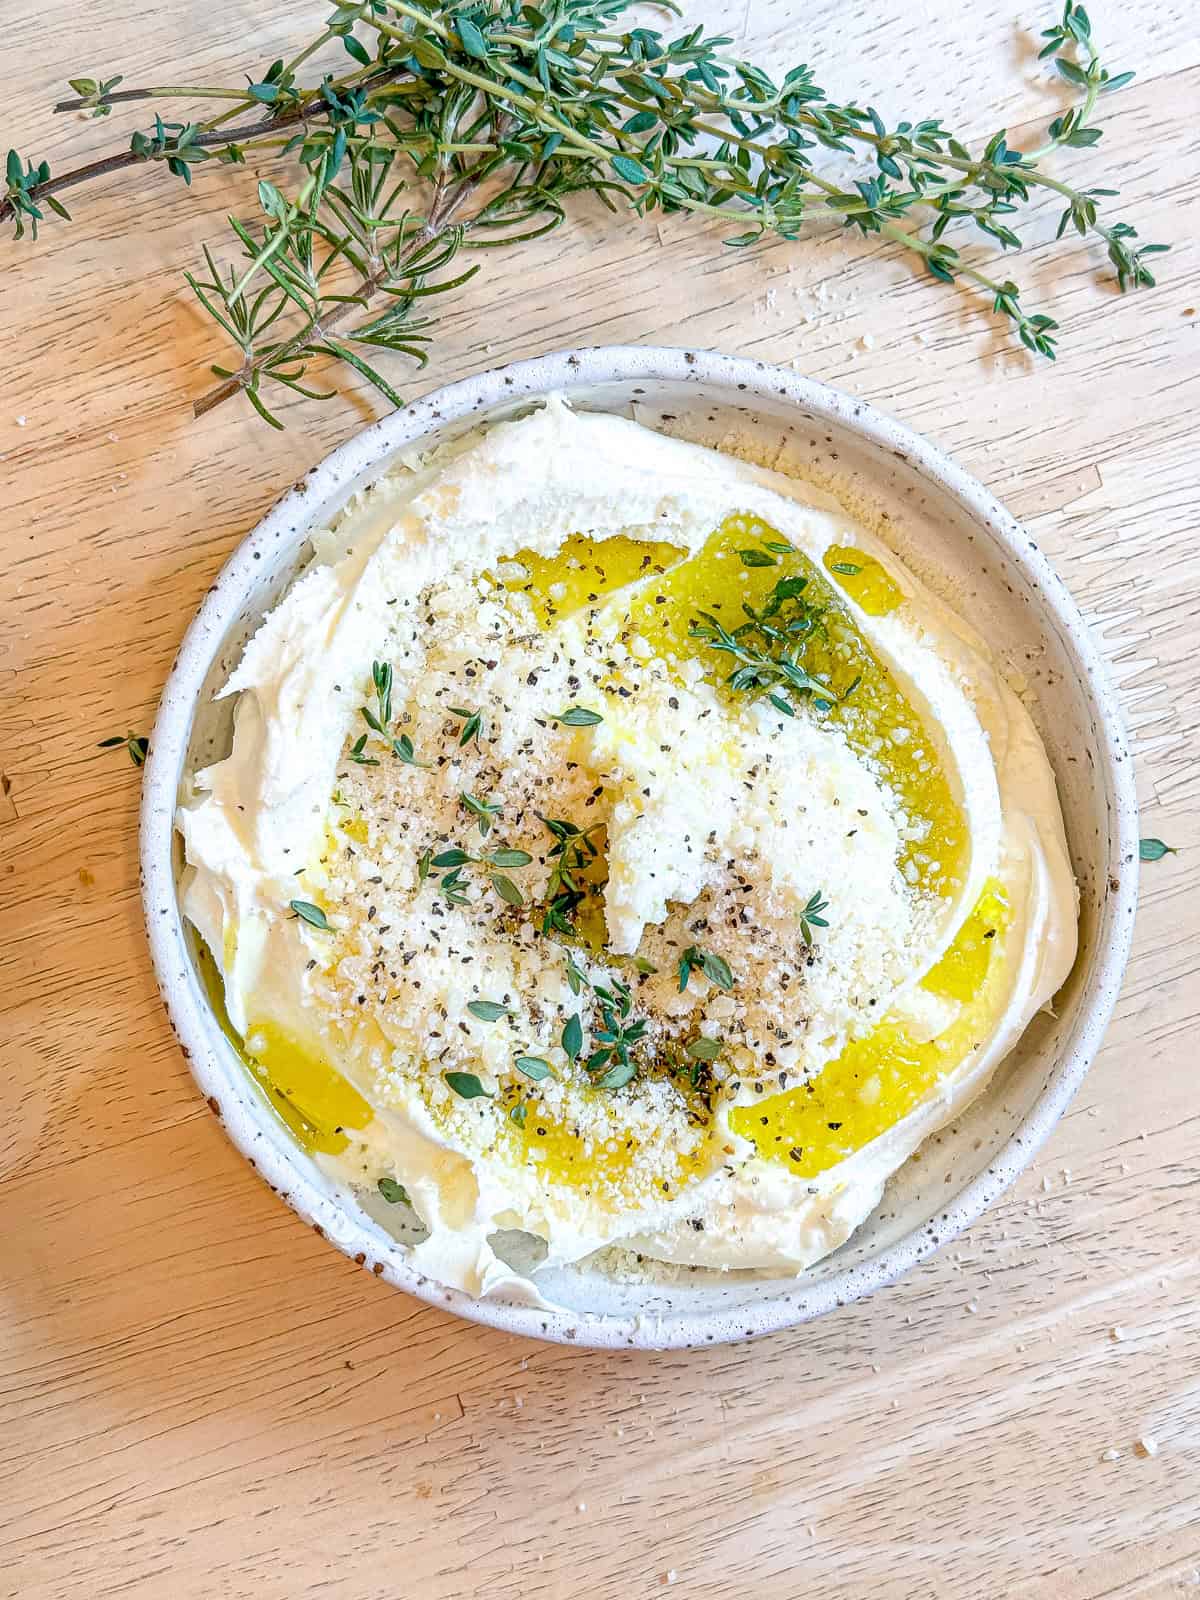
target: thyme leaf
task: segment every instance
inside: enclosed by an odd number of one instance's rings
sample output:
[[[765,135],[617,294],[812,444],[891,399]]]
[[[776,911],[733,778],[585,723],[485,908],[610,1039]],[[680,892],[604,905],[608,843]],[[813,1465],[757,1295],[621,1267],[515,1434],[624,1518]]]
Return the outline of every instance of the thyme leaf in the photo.
[[[734,979],[728,963],[721,956],[697,946],[691,946],[684,951],[679,963],[679,991],[683,992],[687,987],[691,972],[698,969],[717,987],[727,992],[734,988]]]
[[[590,709],[576,705],[569,707],[561,713],[551,715],[549,721],[572,727],[583,727],[594,726],[604,721],[602,714]]]
[[[1179,853],[1176,849],[1166,844],[1159,838],[1142,838],[1139,842],[1139,859],[1144,862],[1152,862],[1160,860],[1168,855]]]
[[[149,752],[149,738],[129,732],[123,736],[112,736],[98,742],[97,749],[110,749],[125,748],[133,765],[137,768],[143,767]]]
[[[464,790],[460,795],[460,802],[477,820],[480,833],[485,838],[488,834],[493,824],[501,815],[502,807],[497,803],[479,799]]]
[[[485,1088],[477,1075],[469,1072],[449,1071],[443,1074],[444,1080],[454,1093],[466,1100],[483,1097],[494,1098],[491,1092]]]
[[[723,1045],[720,1040],[701,1035],[686,1046],[686,1052],[689,1057],[698,1061],[714,1061],[720,1054]]]
[[[806,944],[810,946],[815,943],[813,928],[827,928],[829,925],[823,914],[829,907],[829,902],[822,897],[822,891],[816,891],[807,902],[801,917],[800,923],[802,936]]]
[[[491,1022],[511,1014],[510,1008],[502,1003],[480,1000],[475,1000],[467,1003],[466,1009],[479,1020]]]
[[[289,903],[290,908],[296,917],[320,931],[332,931],[325,912],[321,907],[313,903],[293,898]]]
[[[448,707],[451,714],[464,720],[464,724],[458,735],[458,745],[463,748],[473,740],[478,740],[482,725],[482,715],[478,710],[472,711],[466,708],[460,708]]]

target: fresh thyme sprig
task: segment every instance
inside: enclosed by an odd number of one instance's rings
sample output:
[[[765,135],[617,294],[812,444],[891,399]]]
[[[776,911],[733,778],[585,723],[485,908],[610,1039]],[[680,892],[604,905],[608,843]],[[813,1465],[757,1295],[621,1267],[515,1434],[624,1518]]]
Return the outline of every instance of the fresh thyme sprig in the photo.
[[[824,608],[803,598],[809,581],[803,575],[778,579],[760,609],[743,602],[742,610],[748,620],[731,630],[709,612],[700,612],[690,625],[689,636],[732,658],[737,664],[725,681],[733,690],[757,695],[766,692],[771,704],[786,715],[795,716],[795,708],[780,690],[809,699],[817,710],[828,711],[838,697],[830,684],[808,672],[801,662],[807,645],[822,627]]]
[[[118,735],[112,736],[98,742],[97,749],[109,749],[122,748],[126,749],[133,765],[138,768],[143,767],[149,752],[149,737],[129,732],[123,736]]]
[[[360,706],[360,715],[371,731],[381,737],[389,746],[393,755],[407,765],[426,768],[431,764],[417,759],[411,737],[405,733],[394,738],[391,732],[393,671],[392,664],[376,660],[372,664],[372,680],[376,704]],[[379,758],[366,753],[368,735],[361,733],[348,751],[348,758],[358,766],[380,766]]]
[[[727,962],[719,955],[697,946],[691,946],[684,951],[678,965],[679,992],[686,990],[691,972],[698,969],[717,987],[727,992],[733,990],[734,984],[732,972]]]
[[[661,212],[740,220],[744,228],[724,241],[739,249],[770,235],[795,239],[806,221],[820,218],[888,240],[939,279],[981,289],[1028,348],[1053,359],[1057,325],[1049,315],[1025,312],[1018,284],[969,260],[945,237],[951,228],[976,230],[1003,252],[1019,246],[1016,216],[1043,190],[1064,201],[1061,226],[1103,243],[1121,288],[1154,283],[1146,259],[1168,247],[1143,243],[1128,223],[1103,221],[1100,207],[1115,191],[1075,188],[1046,169],[1053,152],[1097,144],[1092,118],[1100,95],[1130,80],[1103,65],[1084,6],[1068,0],[1041,53],[1080,96],[1032,153],[1012,148],[1002,130],[976,152],[934,118],[904,119],[889,127],[874,107],[832,101],[804,64],[776,77],[725,52],[730,40],[693,27],[673,38],[641,26],[619,27],[633,0],[550,0],[538,9],[514,0],[352,0],[336,5],[318,36],[243,86],[118,89],[119,77],[72,79],[78,95],[55,108],[104,115],[117,103],[177,98],[208,104],[208,116],[135,133],[128,148],[62,174],[10,150],[0,217],[35,235],[48,207],[66,219],[58,193],[109,173],[157,163],[189,185],[196,164],[285,158],[297,169],[294,194],[263,178],[257,220],[230,219],[238,265],[221,268],[206,247],[203,272],[185,275],[201,303],[234,344],[239,360],[212,368],[220,382],[194,406],[199,415],[240,391],[272,426],[282,425],[263,395],[271,387],[328,399],[305,380],[312,363],[338,363],[360,374],[396,406],[400,395],[374,361],[377,351],[426,362],[432,325],[418,313],[425,298],[459,288],[478,268],[438,277],[462,249],[502,248],[558,228],[573,194],[586,190],[611,208],[619,198],[641,215]],[[299,71],[319,49],[339,39],[349,59],[348,71],[303,84]],[[872,174],[845,183],[822,163],[825,153],[869,158]]]
[[[829,925],[823,913],[829,909],[829,901],[823,898],[823,891],[817,890],[808,900],[800,919],[801,932],[806,945],[812,946],[816,942],[812,928],[827,928]]]
[[[546,902],[541,928],[543,935],[558,933],[570,937],[576,933],[575,914],[586,897],[588,886],[582,875],[599,855],[600,846],[594,842],[594,836],[604,831],[602,822],[583,829],[568,819],[552,819],[541,815],[541,820],[556,842],[547,853],[547,859],[553,863],[546,890]]]
[[[481,800],[464,790],[459,796],[461,805],[477,820],[480,835],[486,837],[494,823],[502,813],[502,807],[499,803],[486,800]]]
[[[391,720],[391,696],[393,680],[393,669],[390,663],[374,661],[372,665],[372,679],[377,701],[377,715],[373,716],[368,709],[364,708],[363,717],[374,730],[386,734]]]
[[[593,991],[599,1003],[603,1027],[592,1034],[598,1047],[585,1059],[585,1069],[592,1075],[595,1088],[613,1090],[626,1086],[637,1074],[638,1066],[632,1054],[633,1047],[645,1036],[648,1025],[645,1019],[632,1019],[632,995],[628,986],[614,978],[611,988],[593,984]],[[605,1069],[599,1079],[593,1075]]]
[[[508,870],[529,865],[533,858],[527,851],[513,848],[501,847],[477,856],[458,846],[422,858],[420,877],[422,882],[434,872],[445,872],[438,882],[438,890],[450,905],[461,905],[470,903],[462,873],[468,865],[481,868],[491,886],[503,902],[520,909],[526,903],[524,894],[508,874]]]
[[[460,707],[449,707],[448,709],[452,715],[463,720],[463,725],[458,735],[458,745],[463,748],[473,740],[478,742],[482,727],[482,712]]]

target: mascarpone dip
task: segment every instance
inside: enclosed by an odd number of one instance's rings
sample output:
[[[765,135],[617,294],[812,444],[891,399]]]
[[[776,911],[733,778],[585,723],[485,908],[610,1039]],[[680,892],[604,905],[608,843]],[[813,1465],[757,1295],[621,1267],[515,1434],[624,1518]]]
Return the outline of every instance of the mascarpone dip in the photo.
[[[1076,955],[1077,898],[1052,771],[1030,716],[979,636],[826,491],[611,416],[576,412],[557,401],[387,471],[314,539],[315,557],[254,635],[221,694],[237,698],[229,756],[195,775],[177,817],[185,848],[184,910],[207,947],[232,1037],[261,1091],[304,1147],[379,1214],[404,1220],[416,1269],[464,1291],[538,1297],[537,1272],[619,1247],[667,1264],[796,1273],[839,1246],[876,1206],[889,1175],[973,1098],[1066,976]]]

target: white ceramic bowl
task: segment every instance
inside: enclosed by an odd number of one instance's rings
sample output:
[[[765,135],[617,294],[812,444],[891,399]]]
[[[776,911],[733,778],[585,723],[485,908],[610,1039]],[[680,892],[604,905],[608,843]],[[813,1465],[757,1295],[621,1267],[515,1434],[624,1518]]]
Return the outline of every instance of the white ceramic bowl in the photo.
[[[1074,602],[1027,534],[980,485],[929,444],[872,408],[831,388],[753,361],[679,349],[616,347],[555,354],[473,377],[432,394],[357,434],[282,498],[225,565],[188,631],[163,694],[144,777],[141,836],[145,915],[161,993],[197,1083],[238,1148],[299,1214],[350,1256],[397,1287],[477,1321],[531,1336],[595,1346],[682,1347],[755,1335],[810,1319],[889,1282],[972,1222],[1024,1167],[1055,1124],[1090,1065],[1111,1012],[1126,961],[1135,911],[1137,818],[1131,763],[1113,690]],[[230,709],[211,703],[249,636],[304,563],[309,529],[328,524],[353,492],[379,475],[397,450],[447,439],[484,422],[512,416],[555,389],[582,407],[637,415],[639,421],[704,442],[747,441],[765,464],[832,471],[893,512],[894,546],[909,564],[961,608],[1035,691],[1034,711],[1056,772],[1082,902],[1080,954],[1053,1017],[1039,1016],[979,1101],[898,1172],[878,1209],[846,1246],[798,1278],[698,1272],[670,1282],[621,1284],[588,1269],[562,1270],[548,1287],[561,1313],[466,1296],[419,1275],[383,1213],[330,1182],[278,1124],[219,1028],[197,976],[194,942],[177,905],[179,849],[172,822],[183,775],[225,753]]]

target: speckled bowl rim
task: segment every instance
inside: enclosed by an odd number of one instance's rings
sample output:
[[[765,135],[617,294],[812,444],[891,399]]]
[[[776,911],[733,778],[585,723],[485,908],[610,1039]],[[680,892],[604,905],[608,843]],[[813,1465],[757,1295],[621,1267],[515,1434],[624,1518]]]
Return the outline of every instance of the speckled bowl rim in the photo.
[[[190,959],[177,900],[172,843],[174,813],[196,704],[211,663],[260,575],[263,556],[304,533],[329,493],[434,430],[508,402],[608,382],[666,381],[719,387],[740,405],[779,398],[906,457],[910,465],[954,499],[1005,551],[1042,599],[1085,689],[1100,740],[1095,751],[1099,780],[1110,797],[1109,860],[1094,864],[1110,881],[1073,1036],[1024,1121],[986,1167],[940,1207],[936,1230],[925,1222],[876,1254],[823,1279],[781,1288],[777,1295],[740,1307],[620,1316],[554,1311],[474,1297],[430,1280],[412,1269],[400,1244],[381,1249],[378,1234],[346,1211],[332,1243],[393,1286],[465,1318],[515,1334],[600,1348],[673,1349],[760,1335],[815,1318],[896,1280],[977,1219],[1029,1163],[1063,1113],[1091,1064],[1116,1001],[1131,942],[1137,891],[1137,807],[1129,752],[1117,697],[1081,614],[1057,574],[1024,530],[987,490],[930,443],[864,402],[816,381],[753,360],[674,347],[612,346],[557,352],[483,373],[449,385],[360,431],[279,500],[227,561],[189,628],[165,685],[143,778],[140,842],[144,913],[160,993],[195,1080],[236,1146],[295,1211],[319,1231],[331,1205],[305,1169],[306,1157],[287,1155],[257,1133],[269,1110],[254,1113],[251,1099],[232,1094],[217,1021],[188,978]]]

